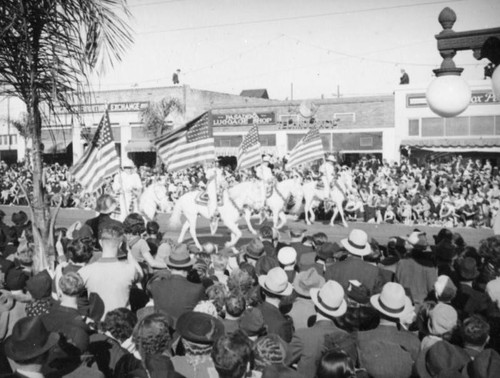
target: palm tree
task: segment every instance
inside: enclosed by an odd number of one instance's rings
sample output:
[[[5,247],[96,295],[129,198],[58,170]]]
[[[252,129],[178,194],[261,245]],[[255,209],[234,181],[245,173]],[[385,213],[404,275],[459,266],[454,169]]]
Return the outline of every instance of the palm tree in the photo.
[[[143,109],[141,113],[141,119],[144,129],[152,138],[157,138],[170,128],[167,122],[167,117],[176,112],[181,114],[184,113],[184,109],[181,103],[178,99],[174,98],[166,99],[168,98],[164,98],[158,102],[151,102],[148,107]]]
[[[76,94],[83,93],[93,72],[102,73],[120,59],[132,42],[131,31],[123,19],[129,15],[125,0],[0,0],[0,82],[1,94],[19,97],[26,105],[27,118],[31,124],[28,128],[31,132],[32,146],[31,157],[33,173],[33,189],[31,206],[37,251],[40,251],[38,268],[42,268],[53,245],[51,232],[50,213],[42,183],[43,167],[41,143],[42,114],[53,113],[56,106],[64,106],[68,111],[73,112],[71,105]]]
[[[158,102],[151,102],[148,107],[143,109],[141,112],[141,120],[143,124],[144,131],[153,139],[158,137],[169,130],[170,126],[167,121],[168,116],[176,112],[180,114],[184,114],[184,107],[178,99],[174,98],[166,99],[168,98],[164,98]],[[156,162],[157,167],[161,166],[161,159],[157,153]]]

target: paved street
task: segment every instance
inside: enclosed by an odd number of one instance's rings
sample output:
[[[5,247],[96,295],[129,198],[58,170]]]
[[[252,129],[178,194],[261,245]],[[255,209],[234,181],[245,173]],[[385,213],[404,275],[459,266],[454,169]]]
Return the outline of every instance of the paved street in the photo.
[[[352,228],[359,228],[365,230],[371,238],[375,238],[380,244],[386,244],[389,237],[394,236],[404,236],[410,233],[413,228],[417,227],[431,235],[437,234],[440,229],[439,227],[417,226],[412,227],[401,225],[380,224],[382,225],[367,224],[360,222],[349,222],[349,228],[345,228],[339,224],[333,227],[321,222],[317,222],[313,226],[308,226],[302,221],[296,222],[290,220],[283,230],[286,231],[287,227],[296,226],[307,228],[309,234],[317,232],[323,232],[327,234],[330,240],[337,241],[346,237]],[[198,217],[198,225],[197,232],[200,242],[208,240],[216,242],[219,246],[223,246],[225,241],[229,240],[229,231],[221,224],[218,229],[217,233],[212,237],[210,233],[207,220]],[[79,220],[83,221],[94,216],[95,212],[77,209],[61,209],[57,219],[56,225],[66,227]],[[493,235],[492,229],[486,229],[458,228],[454,231],[461,233],[467,243],[473,246],[478,247],[481,240]],[[168,214],[160,214],[157,216],[162,232],[168,233],[166,234],[176,240],[179,230],[167,230]],[[5,220],[9,224],[12,213],[21,210],[25,211],[30,218],[30,213],[28,208],[23,206],[6,206],[0,205],[0,207],[6,214]],[[238,245],[244,244],[252,237],[251,233],[245,227],[244,222],[240,222],[240,227],[243,232],[243,236]],[[287,232],[282,232],[282,236],[285,241],[288,237]],[[432,242],[430,235],[428,240]],[[251,223],[255,224],[256,220]]]

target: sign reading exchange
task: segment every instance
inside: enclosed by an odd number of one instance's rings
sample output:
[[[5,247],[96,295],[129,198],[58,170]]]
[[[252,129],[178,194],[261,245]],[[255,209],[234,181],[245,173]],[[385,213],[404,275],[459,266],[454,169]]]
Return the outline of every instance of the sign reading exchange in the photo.
[[[109,105],[103,104],[76,105],[71,106],[78,113],[100,113],[104,112],[107,106],[109,106],[109,112],[126,112],[139,111],[149,106],[149,102],[120,102],[116,103],[110,103]],[[65,114],[69,112],[63,107],[56,107],[55,110],[56,114]]]
[[[221,126],[233,126],[256,125],[267,125],[275,123],[275,116],[274,112],[270,112],[260,113],[252,112],[254,113],[246,113],[224,114],[213,114],[212,117],[214,127]]]

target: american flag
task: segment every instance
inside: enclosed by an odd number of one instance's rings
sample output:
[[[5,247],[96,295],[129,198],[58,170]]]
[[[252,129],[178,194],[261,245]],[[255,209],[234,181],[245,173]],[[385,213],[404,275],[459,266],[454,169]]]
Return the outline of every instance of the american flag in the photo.
[[[295,166],[316,160],[324,157],[324,153],[323,146],[320,134],[318,128],[312,127],[308,132],[297,144],[290,153],[290,158],[289,156],[287,167],[291,168]]]
[[[70,171],[74,178],[83,185],[86,191],[93,192],[100,188],[103,184],[106,178],[118,172],[120,168],[120,160],[116,151],[111,129],[108,111],[106,110],[101,120],[91,143],[87,148],[83,155],[78,162],[74,164]]]
[[[237,163],[237,169],[247,169],[252,167],[261,163],[262,159],[261,150],[261,146],[259,141],[258,128],[257,126],[253,126],[245,136],[238,150]]]
[[[180,170],[190,167],[194,164],[215,160],[215,154],[214,139],[212,133],[212,129],[209,123],[209,113],[205,112],[185,125],[164,135],[157,138],[153,141],[158,153],[166,167],[170,171]]]

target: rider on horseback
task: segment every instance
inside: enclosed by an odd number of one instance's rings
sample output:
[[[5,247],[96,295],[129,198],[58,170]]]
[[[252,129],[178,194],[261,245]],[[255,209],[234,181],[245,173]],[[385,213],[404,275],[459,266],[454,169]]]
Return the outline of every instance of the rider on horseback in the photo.
[[[257,178],[261,180],[261,188],[262,208],[264,208],[267,196],[268,189],[274,184],[275,178],[271,169],[270,164],[270,155],[264,155],[262,159],[261,165],[256,168],[256,174]]]
[[[207,181],[207,189],[208,201],[207,205],[211,222],[217,222],[219,214],[218,213],[218,198],[221,194],[224,188],[222,184],[224,180],[223,176],[223,172],[219,165],[219,160],[215,160],[214,162],[208,164],[205,169],[205,174]],[[209,185],[213,179],[215,184],[214,188]]]
[[[319,171],[321,175],[321,179],[323,183],[324,187],[324,194],[325,198],[330,198],[331,188],[334,182],[335,174],[335,165],[337,161],[334,155],[328,155],[325,160],[323,164],[319,167]]]

